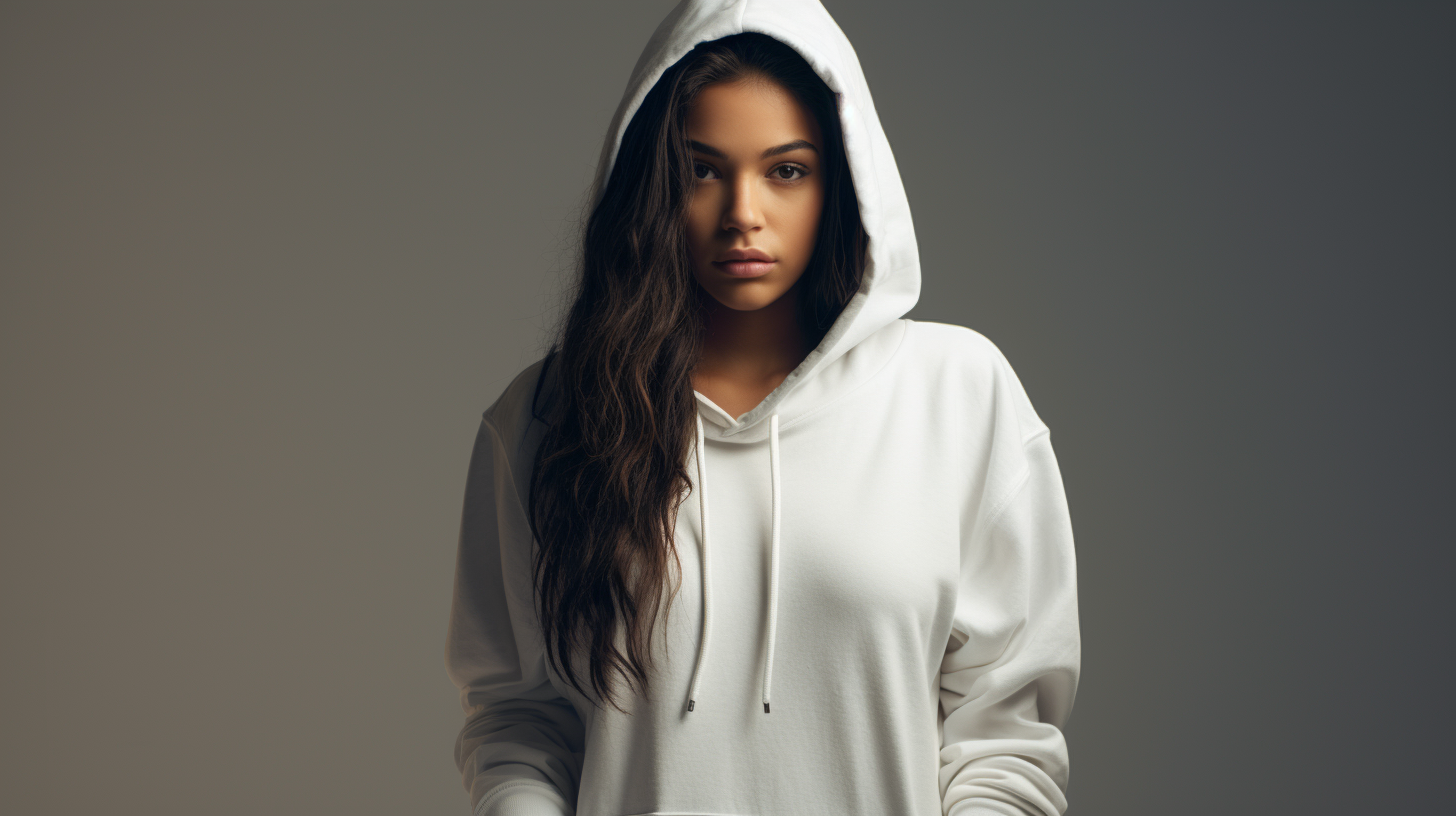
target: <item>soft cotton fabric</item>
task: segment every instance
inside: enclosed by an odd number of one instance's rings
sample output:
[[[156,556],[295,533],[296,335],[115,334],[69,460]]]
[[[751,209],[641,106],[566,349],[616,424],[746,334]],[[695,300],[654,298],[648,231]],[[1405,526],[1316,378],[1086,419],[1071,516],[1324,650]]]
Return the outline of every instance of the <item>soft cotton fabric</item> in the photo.
[[[904,318],[920,294],[920,268],[908,201],[854,50],[824,8],[815,0],[684,1],[661,23],[640,58],[607,135],[593,193],[599,199],[627,123],[660,74],[700,42],[747,30],[767,33],[795,47],[839,95],[845,142],[871,250],[864,283],[818,347],[756,408],[734,418],[699,392],[692,490],[677,512],[676,546],[683,573],[671,613],[656,631],[658,669],[645,700],[621,686],[626,713],[595,707],[548,668],[531,591],[531,537],[523,508],[542,427],[531,411],[543,360],[522,370],[483,414],[468,472],[445,661],[466,715],[454,752],[476,816],[921,816],[1060,815],[1066,808],[1070,761],[1063,733],[1080,677],[1080,645],[1073,537],[1069,511],[1049,432],[1007,359],[989,339],[970,328]]]

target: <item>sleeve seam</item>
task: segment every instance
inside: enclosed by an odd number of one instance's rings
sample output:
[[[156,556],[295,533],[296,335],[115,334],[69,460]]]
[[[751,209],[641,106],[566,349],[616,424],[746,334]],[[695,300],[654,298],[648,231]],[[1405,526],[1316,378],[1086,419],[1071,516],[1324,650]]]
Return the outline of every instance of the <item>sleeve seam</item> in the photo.
[[[1027,447],[1033,442],[1044,436],[1049,436],[1050,432],[1050,428],[1043,423],[1038,429],[1022,440],[1022,446],[1024,450]]]
[[[983,528],[987,533],[994,528],[1006,511],[1023,491],[1030,480],[1031,471],[1029,467],[1022,467],[1015,481],[1015,486],[994,507],[983,524]],[[1023,452],[1033,442],[1049,435],[1049,431],[1045,428],[1034,433],[1022,442]]]
[[[526,511],[525,504],[520,495],[513,472],[509,446],[505,442],[503,435],[490,418],[488,414],[482,414],[482,422],[489,428],[506,463],[506,477],[509,482],[510,492],[518,509],[529,525],[529,517]]]

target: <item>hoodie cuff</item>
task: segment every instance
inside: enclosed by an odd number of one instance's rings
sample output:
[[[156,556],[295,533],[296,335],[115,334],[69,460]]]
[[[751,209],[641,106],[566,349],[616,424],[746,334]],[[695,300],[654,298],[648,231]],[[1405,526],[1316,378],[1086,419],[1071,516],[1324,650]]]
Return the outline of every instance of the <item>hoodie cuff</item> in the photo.
[[[555,787],[534,779],[522,779],[503,783],[490,791],[476,806],[473,816],[574,816],[574,810]]]
[[[959,802],[948,811],[947,816],[1026,816],[1027,812],[1011,805],[993,800],[980,799],[978,800],[963,800]]]

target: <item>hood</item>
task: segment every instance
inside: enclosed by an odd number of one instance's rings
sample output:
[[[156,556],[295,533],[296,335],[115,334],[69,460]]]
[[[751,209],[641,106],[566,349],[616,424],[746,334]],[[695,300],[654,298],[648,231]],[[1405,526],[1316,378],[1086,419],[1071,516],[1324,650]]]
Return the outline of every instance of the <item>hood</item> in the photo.
[[[699,415],[709,423],[704,432],[710,439],[739,443],[761,442],[768,437],[767,419],[777,413],[781,427],[790,427],[799,417],[859,384],[861,369],[876,368],[867,358],[835,372],[835,364],[853,349],[906,314],[917,302],[920,289],[920,266],[908,200],[888,141],[882,128],[857,55],[846,36],[818,0],[683,0],[660,22],[637,61],[607,133],[591,193],[591,207],[595,207],[603,193],[627,125],[661,75],[701,42],[750,31],[767,34],[795,48],[836,94],[850,173],[859,203],[861,219],[869,237],[867,265],[860,290],[852,298],[816,348],[758,406],[736,419],[698,393]],[[861,357],[875,357],[883,349],[868,349]]]
[[[767,533],[771,549],[766,636],[763,654],[762,711],[769,713],[777,613],[780,540],[780,430],[808,418],[819,407],[848,393],[879,370],[897,350],[906,328],[901,318],[917,301],[920,288],[919,258],[908,202],[895,161],[856,54],[846,36],[818,0],[682,0],[658,26],[640,56],[609,127],[591,193],[593,209],[601,199],[627,124],[662,74],[700,43],[747,31],[765,33],[796,49],[836,94],[850,172],[869,242],[863,283],[815,349],[756,407],[736,419],[695,390],[698,403],[695,454],[703,608],[699,652],[685,708],[692,712],[700,701],[699,682],[709,662],[712,625],[710,535],[706,442],[748,444],[766,441],[772,500]]]

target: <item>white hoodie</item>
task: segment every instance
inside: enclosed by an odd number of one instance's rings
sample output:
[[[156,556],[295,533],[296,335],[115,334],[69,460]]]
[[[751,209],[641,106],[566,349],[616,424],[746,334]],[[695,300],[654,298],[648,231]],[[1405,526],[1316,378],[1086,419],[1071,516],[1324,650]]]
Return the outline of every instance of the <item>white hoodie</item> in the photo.
[[[908,201],[855,52],[838,26],[816,0],[683,0],[661,23],[639,58],[607,136],[593,191],[599,200],[627,122],[661,74],[699,42],[745,31],[765,32],[795,47],[839,96],[844,139],[870,247],[864,283],[816,349],[757,407],[735,419],[699,392],[693,494],[678,511],[675,546],[684,572],[666,628],[659,621],[653,644],[667,638],[645,699],[618,682],[627,714],[594,706],[548,667],[531,592],[531,545],[524,495],[543,427],[530,413],[542,359],[523,370],[484,413],[469,467],[445,659],[466,715],[454,752],[476,816],[935,816],[1063,813],[1070,772],[1063,732],[1079,682],[1080,646],[1073,538],[1068,508],[1049,434],[1005,356],[972,328],[903,318],[920,296],[919,260]]]

